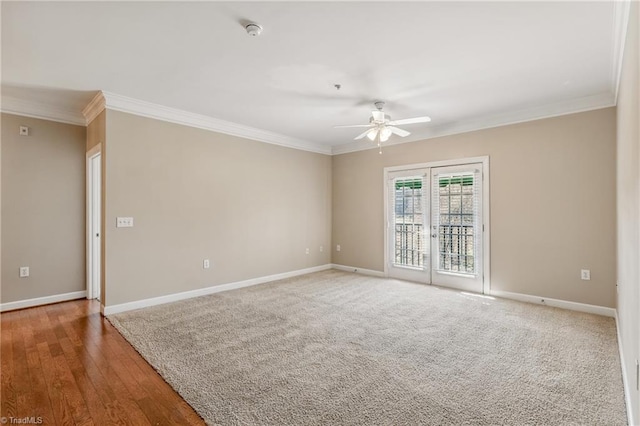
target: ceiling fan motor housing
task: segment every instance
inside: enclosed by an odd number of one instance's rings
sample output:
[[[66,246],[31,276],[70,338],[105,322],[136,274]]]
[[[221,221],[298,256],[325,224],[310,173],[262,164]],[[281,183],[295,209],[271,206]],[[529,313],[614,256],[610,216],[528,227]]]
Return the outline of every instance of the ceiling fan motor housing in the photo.
[[[383,121],[377,120],[375,120],[373,116],[371,118],[370,116],[369,122],[372,124],[383,124],[391,120],[391,118],[389,115],[385,114],[384,115],[384,119]]]

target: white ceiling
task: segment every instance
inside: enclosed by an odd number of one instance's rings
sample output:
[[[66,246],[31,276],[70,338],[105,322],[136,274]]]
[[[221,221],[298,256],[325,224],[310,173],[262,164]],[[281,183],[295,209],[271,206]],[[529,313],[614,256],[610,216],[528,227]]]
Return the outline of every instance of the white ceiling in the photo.
[[[99,90],[282,135],[321,151],[345,152],[360,146],[351,142],[360,129],[333,129],[334,124],[366,124],[375,99],[387,101],[386,112],[396,119],[425,115],[432,116],[432,123],[406,126],[412,140],[611,105],[615,103],[624,17],[624,2],[400,2],[137,2],[2,2],[2,110],[51,109],[66,117],[79,114]],[[249,37],[242,26],[251,20],[265,27],[260,37]]]

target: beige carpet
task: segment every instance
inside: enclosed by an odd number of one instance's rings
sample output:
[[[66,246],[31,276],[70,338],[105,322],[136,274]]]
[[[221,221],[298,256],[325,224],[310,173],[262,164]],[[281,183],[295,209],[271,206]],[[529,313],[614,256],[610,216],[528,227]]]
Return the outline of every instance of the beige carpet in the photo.
[[[209,424],[236,425],[617,425],[627,424],[614,319],[505,300],[495,300],[432,287],[341,272],[334,270],[111,316],[109,320]]]

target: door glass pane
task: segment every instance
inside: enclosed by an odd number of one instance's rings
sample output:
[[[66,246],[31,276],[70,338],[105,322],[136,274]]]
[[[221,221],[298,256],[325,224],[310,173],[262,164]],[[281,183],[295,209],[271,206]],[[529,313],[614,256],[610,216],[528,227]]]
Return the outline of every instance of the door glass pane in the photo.
[[[439,241],[438,248],[440,252],[438,257],[439,261],[438,270],[445,271],[475,274],[475,261],[474,228],[476,221],[476,207],[475,202],[476,192],[474,188],[474,177],[473,173],[451,176],[439,177],[437,182],[438,186],[438,206],[439,214],[438,233]]]
[[[395,202],[394,210],[395,223],[393,224],[395,232],[394,244],[395,254],[394,265],[424,268],[425,241],[423,221],[423,201],[422,197],[423,191],[423,177],[410,177],[403,178],[395,179],[395,194],[394,198]]]

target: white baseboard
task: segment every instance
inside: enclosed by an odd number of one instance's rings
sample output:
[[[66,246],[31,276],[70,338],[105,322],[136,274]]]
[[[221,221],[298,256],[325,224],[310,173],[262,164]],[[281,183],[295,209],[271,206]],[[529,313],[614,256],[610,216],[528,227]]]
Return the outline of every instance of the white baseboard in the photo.
[[[353,272],[362,274],[367,275],[379,277],[385,277],[384,272],[380,271],[373,270],[361,268],[342,265],[336,264],[332,264],[331,267],[338,270],[349,272]]]
[[[633,416],[631,401],[631,389],[629,385],[629,378],[627,373],[622,344],[618,315],[616,309],[615,317],[617,336],[618,347],[620,359],[622,375],[626,409],[627,409],[627,415],[628,425],[636,425]]]
[[[530,295],[509,292],[497,290],[491,290],[489,294],[493,296],[508,299],[531,303],[544,305],[571,310],[595,314],[610,317],[616,317],[616,309],[605,307],[562,300]]]
[[[492,296],[525,302],[550,306],[571,310],[596,314],[609,317],[616,317],[616,310],[612,308],[567,301],[517,293],[495,290],[491,290],[489,294]],[[367,269],[337,264],[332,264],[331,267],[338,270],[357,273],[379,277],[385,277],[385,272]]]
[[[0,304],[0,312],[4,312],[14,310],[44,305],[61,302],[79,299],[86,298],[86,291],[77,291],[68,293],[55,295],[36,298]]]
[[[146,299],[109,306],[104,306],[101,310],[103,315],[110,315],[132,310],[183,300],[230,290],[261,284],[315,272],[331,269],[331,264],[328,264],[319,266],[293,271],[241,281],[224,284],[173,294]]]

